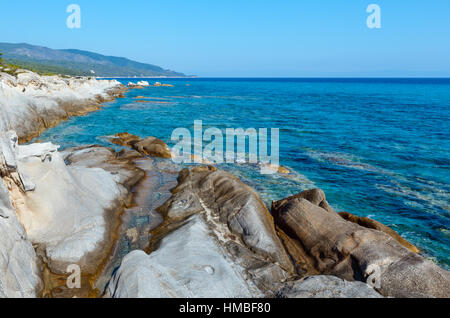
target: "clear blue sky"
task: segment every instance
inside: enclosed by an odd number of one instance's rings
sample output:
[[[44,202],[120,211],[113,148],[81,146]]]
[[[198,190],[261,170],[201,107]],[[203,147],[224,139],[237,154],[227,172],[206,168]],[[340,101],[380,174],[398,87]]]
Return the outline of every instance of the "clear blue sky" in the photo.
[[[66,0],[8,1],[1,2],[0,42],[23,42],[55,48],[72,48],[88,50],[108,55],[122,56],[190,74],[202,76],[440,76],[450,76],[450,0],[276,0],[125,0]],[[71,3],[80,4],[82,11],[82,28],[77,30],[66,28],[66,8]],[[381,6],[382,29],[369,29],[366,25],[366,8],[371,2]]]

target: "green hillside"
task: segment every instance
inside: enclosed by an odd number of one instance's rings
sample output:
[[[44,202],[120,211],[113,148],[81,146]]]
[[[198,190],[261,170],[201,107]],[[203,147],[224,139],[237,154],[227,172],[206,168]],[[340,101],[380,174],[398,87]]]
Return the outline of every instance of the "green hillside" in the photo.
[[[65,50],[55,50],[45,47],[23,44],[0,43],[0,50],[3,54],[3,58],[5,62],[42,73],[55,74],[65,74],[75,76],[92,76],[113,77],[117,76],[130,77],[162,76],[175,77],[181,77],[185,76],[184,74],[164,69],[158,66],[134,61],[122,57],[106,56],[91,52],[71,49]]]

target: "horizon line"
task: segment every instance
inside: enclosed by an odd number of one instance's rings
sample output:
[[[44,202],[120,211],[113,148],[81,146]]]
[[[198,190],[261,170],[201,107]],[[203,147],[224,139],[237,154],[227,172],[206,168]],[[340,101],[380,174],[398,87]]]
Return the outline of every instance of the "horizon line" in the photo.
[[[150,79],[209,79],[219,78],[242,79],[450,79],[450,76],[191,76],[181,77],[149,76],[141,76],[137,77],[131,76],[103,76],[99,77],[95,76],[91,76],[99,79],[110,78],[135,79],[147,78]]]

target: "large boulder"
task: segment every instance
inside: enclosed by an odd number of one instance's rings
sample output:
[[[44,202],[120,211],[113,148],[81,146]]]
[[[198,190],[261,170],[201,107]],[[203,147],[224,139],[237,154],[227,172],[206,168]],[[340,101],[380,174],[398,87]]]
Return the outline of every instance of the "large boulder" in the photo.
[[[121,133],[117,133],[113,138],[112,136],[109,140],[113,143],[118,145],[130,147],[137,142],[141,141],[141,138],[135,135],[127,133],[128,132],[125,132]]]
[[[149,249],[150,256],[139,253],[129,254],[111,281],[107,295],[116,297],[147,295],[154,297],[165,297],[169,295],[177,297],[202,297],[221,296],[225,297],[274,296],[285,281],[295,275],[293,266],[280,240],[277,236],[272,217],[256,192],[237,178],[226,172],[204,166],[180,171],[178,179],[178,186],[172,190],[173,195],[165,204],[158,209],[165,219],[163,224],[153,231]],[[139,291],[133,291],[134,286],[139,285]]]
[[[330,209],[325,209],[324,197],[314,196],[306,193],[273,203],[272,211],[276,223],[285,234],[294,247],[301,250],[301,254],[296,250],[290,255],[295,258],[298,253],[306,258],[296,260],[297,264],[306,261],[305,268],[312,267],[315,273],[333,275],[350,281],[357,280],[365,282],[372,286],[384,296],[401,297],[450,297],[450,273],[442,269],[430,261],[402,246],[396,239],[381,231],[367,228],[346,220]]]
[[[165,142],[155,137],[148,137],[138,142],[133,144],[132,148],[141,153],[146,155],[150,155],[154,157],[167,158],[169,159],[173,157],[169,148]]]
[[[217,231],[224,235],[230,236],[230,240],[278,264],[287,271],[292,271],[293,267],[276,233],[272,216],[255,190],[241,182],[238,178],[226,172],[210,166],[195,167],[191,170],[185,169],[180,172],[178,180],[178,186],[172,190],[173,196],[158,210],[169,219],[179,220],[197,212],[206,212],[209,216],[212,223],[216,225]]]
[[[374,229],[385,233],[389,235],[395,239],[401,244],[410,250],[411,252],[418,253],[420,252],[418,248],[406,240],[402,237],[395,231],[383,224],[373,219],[365,217],[359,217],[354,215],[347,212],[340,212],[339,215],[346,220],[360,225],[364,227]]]
[[[383,297],[370,286],[362,282],[356,281],[350,282],[334,276],[324,275],[320,275],[318,276],[310,276],[297,281],[287,283],[279,292],[278,296],[284,298],[381,298]]]
[[[114,137],[110,138],[110,141],[115,144],[130,147],[136,151],[143,155],[149,155],[154,157],[165,158],[172,158],[171,152],[169,148],[165,142],[155,137],[150,136],[142,140],[141,138],[135,135],[130,134],[126,132],[121,133],[117,133]]]

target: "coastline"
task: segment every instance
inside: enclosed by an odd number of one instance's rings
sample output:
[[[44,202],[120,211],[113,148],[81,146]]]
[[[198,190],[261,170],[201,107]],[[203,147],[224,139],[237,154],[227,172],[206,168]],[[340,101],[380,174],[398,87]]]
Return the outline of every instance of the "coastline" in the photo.
[[[21,70],[15,77],[1,72],[0,91],[3,97],[0,101],[0,131],[15,130],[22,144],[39,136],[41,132],[73,116],[80,116],[101,109],[101,104],[123,96],[128,89],[116,81],[98,81],[94,79],[82,78],[64,78],[56,76],[41,76],[29,71]]]
[[[105,297],[206,297],[212,286],[219,286],[214,295],[220,297],[298,297],[305,294],[310,295],[325,281],[337,279],[336,287],[329,290],[332,296],[347,295],[373,297],[420,297],[448,295],[450,278],[447,272],[402,245],[392,232],[379,225],[337,214],[329,205],[322,190],[310,190],[274,203],[270,212],[255,190],[242,183],[239,179],[212,166],[202,166],[179,171],[177,188],[171,190],[171,197],[157,210],[164,218],[164,222],[152,231],[147,249],[129,253],[113,276],[106,291]],[[0,123],[3,127],[0,158],[1,176],[10,196],[1,196],[2,201],[10,200],[20,222],[31,237],[40,239],[37,256],[25,254],[33,259],[52,257],[47,245],[53,242],[54,238],[38,232],[26,220],[42,213],[47,202],[53,200],[82,203],[84,197],[90,203],[81,209],[100,211],[104,221],[101,239],[89,240],[79,259],[87,273],[82,280],[93,288],[80,291],[83,297],[100,295],[93,286],[102,273],[118,239],[120,221],[126,207],[131,207],[136,188],[144,180],[143,170],[136,166],[135,159],[146,159],[132,150],[116,153],[105,147],[90,146],[68,149],[60,153],[53,144],[18,145],[44,130],[72,116],[82,115],[101,108],[100,103],[124,94],[125,88],[112,81],[97,95],[81,94],[79,99],[50,98],[49,108],[37,108],[34,100],[26,118],[17,126],[11,120]],[[53,181],[60,180],[59,175],[67,175],[82,184],[87,179],[92,180],[88,188],[96,190],[94,197],[103,198],[95,201],[83,189],[73,188],[84,195],[78,197],[49,195],[41,190],[46,187],[69,188],[74,182],[48,183],[40,177],[55,168],[56,175]],[[62,78],[54,88],[48,87],[48,81],[26,72],[16,84],[17,91],[25,89],[22,93],[44,87],[50,91],[62,91],[58,85],[70,85]],[[57,260],[44,263],[46,268],[60,274],[44,273],[44,295],[52,295],[52,290],[60,290],[64,287],[53,283],[60,278],[68,262]],[[82,210],[69,210],[63,204],[44,217],[53,217],[57,223],[69,212],[75,215]],[[67,237],[63,237],[63,248],[57,245],[61,253],[74,252],[65,246]],[[97,86],[92,80],[78,79],[76,86],[81,88],[86,82]],[[13,85],[0,82],[7,95]],[[19,130],[19,137],[4,132],[14,128]],[[15,100],[19,94],[10,94],[9,100]],[[15,114],[4,113],[6,119],[11,119]],[[85,175],[84,180],[78,180],[76,175]],[[33,98],[42,98],[41,94],[32,94]],[[179,263],[178,255],[183,255],[183,263]],[[53,227],[44,223],[47,232]],[[376,273],[377,285],[372,280]],[[15,216],[9,212],[8,220]]]
[[[0,130],[2,150],[0,157],[1,184],[6,186],[9,195],[0,197],[16,210],[17,217],[8,216],[16,225],[11,230],[16,231],[25,228],[29,238],[23,243],[30,252],[22,254],[5,255],[5,259],[17,258],[21,262],[29,263],[34,270],[34,274],[22,277],[15,272],[20,268],[11,267],[6,272],[6,277],[10,274],[16,277],[18,287],[28,280],[35,282],[33,290],[23,291],[0,281],[0,293],[10,297],[18,293],[32,297],[41,295],[45,297],[52,296],[51,288],[61,292],[65,284],[60,281],[65,275],[66,261],[53,261],[45,242],[49,239],[48,234],[36,232],[39,220],[33,221],[41,213],[47,213],[46,218],[62,217],[63,210],[45,208],[46,203],[55,204],[54,200],[70,202],[75,195],[88,192],[79,186],[74,194],[61,192],[62,197],[45,197],[44,186],[49,189],[60,186],[70,189],[71,185],[56,175],[56,184],[47,183],[38,175],[51,167],[45,167],[45,159],[49,158],[49,163],[62,177],[66,174],[74,176],[71,171],[78,174],[81,169],[100,181],[108,178],[108,171],[122,177],[115,182],[118,188],[109,194],[108,204],[103,209],[99,230],[103,233],[94,243],[95,249],[89,248],[79,261],[84,272],[83,276],[92,287],[104,267],[107,259],[117,239],[114,234],[120,226],[120,217],[134,199],[134,187],[145,174],[128,159],[118,159],[116,152],[100,146],[100,154],[90,158],[84,158],[85,163],[73,168],[73,158],[69,164],[64,156],[83,156],[84,149],[75,149],[70,152],[58,153],[55,146],[48,143],[25,146],[20,145],[36,137],[43,131],[73,116],[81,116],[89,112],[101,109],[101,104],[121,96],[128,89],[116,81],[105,81],[99,82],[95,80],[51,77],[42,77],[27,71],[19,73],[16,79],[6,74],[1,73],[0,84],[2,97]],[[94,296],[96,292],[92,289],[87,291],[76,290],[81,297]],[[82,226],[68,220],[56,220],[50,222],[70,222],[61,226],[69,226],[67,236],[70,232],[70,226]],[[100,159],[104,150],[111,153],[102,164]],[[41,162],[27,164],[34,158],[44,158]],[[44,223],[40,225],[48,228],[51,233],[51,225]],[[30,250],[32,241],[36,248],[36,252]],[[44,104],[43,109],[40,113],[38,102]],[[20,134],[11,133],[11,128],[17,130]],[[104,172],[94,173],[94,169],[100,169]],[[11,113],[11,105],[18,105]],[[80,179],[82,185],[86,180]],[[42,198],[35,197],[41,193]],[[37,240],[43,242],[36,245]],[[79,213],[74,208],[75,215]],[[23,152],[29,153],[24,157]]]
[[[100,79],[107,79],[111,78],[124,79],[184,79],[201,78],[197,76],[152,76],[134,77],[120,76],[116,76],[114,77],[95,77],[93,78]]]

